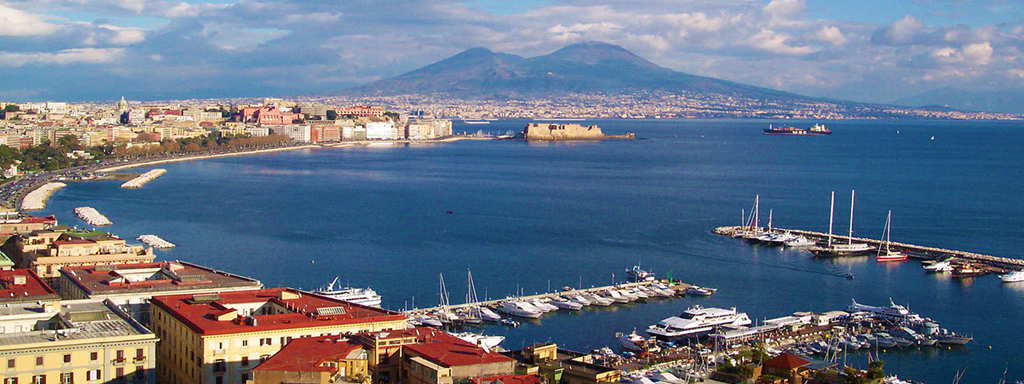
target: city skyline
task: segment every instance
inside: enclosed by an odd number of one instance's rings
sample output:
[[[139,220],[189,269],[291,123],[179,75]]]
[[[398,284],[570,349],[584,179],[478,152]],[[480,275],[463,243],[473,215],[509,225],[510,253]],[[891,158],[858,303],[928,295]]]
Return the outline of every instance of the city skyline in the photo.
[[[7,21],[0,28],[0,67],[9,75],[0,97],[9,100],[111,100],[122,94],[140,99],[241,97],[325,94],[405,72],[476,46],[527,56],[547,53],[573,42],[596,40],[618,44],[671,69],[814,96],[874,102],[885,102],[944,87],[984,91],[1014,91],[1024,86],[1024,25],[1018,22],[1022,11],[1007,1],[908,1],[892,4],[880,1],[852,4],[802,0],[648,2],[641,5],[615,1],[526,1],[511,5],[494,1],[416,1],[331,4],[290,1],[230,1],[184,2],[133,0],[118,1],[0,0],[0,16]]]

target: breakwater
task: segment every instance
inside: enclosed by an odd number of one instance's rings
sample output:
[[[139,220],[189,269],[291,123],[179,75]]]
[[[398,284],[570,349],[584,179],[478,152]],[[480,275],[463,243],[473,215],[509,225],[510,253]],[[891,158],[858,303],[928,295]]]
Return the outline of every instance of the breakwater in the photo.
[[[147,183],[161,176],[167,172],[166,169],[154,169],[144,173],[141,175],[126,182],[121,185],[121,188],[130,189],[134,189],[143,187]]]
[[[27,194],[23,199],[21,205],[21,210],[39,210],[44,209],[46,200],[56,191],[67,186],[65,183],[57,182],[50,182],[43,185]]]
[[[89,207],[79,207],[74,209],[75,214],[82,220],[90,225],[99,226],[109,225],[113,224],[107,217],[98,212],[95,208]]]
[[[911,257],[921,259],[932,260],[953,257],[969,260],[999,267],[1014,268],[1024,267],[1024,259],[1019,259],[982,254],[974,252],[917,245],[892,241],[889,246],[895,249],[904,251]],[[780,228],[773,228],[771,232],[781,233],[787,232],[804,236],[822,243],[830,236],[826,233],[796,229]],[[833,242],[852,241],[876,246],[884,244],[882,240],[832,234]],[[732,226],[716,227],[712,232],[719,235],[730,236],[749,229],[749,227]]]
[[[154,248],[159,248],[163,249],[176,247],[176,245],[161,238],[155,235],[149,234],[145,234],[137,237],[137,239],[145,244]]]

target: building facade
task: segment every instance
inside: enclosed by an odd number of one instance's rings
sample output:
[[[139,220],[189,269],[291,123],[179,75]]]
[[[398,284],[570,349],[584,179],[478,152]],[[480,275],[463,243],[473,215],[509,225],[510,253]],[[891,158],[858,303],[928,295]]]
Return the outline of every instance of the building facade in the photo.
[[[252,369],[278,351],[292,339],[304,337],[351,334],[361,332],[373,332],[406,328],[406,317],[400,313],[359,305],[287,288],[277,288],[201,295],[178,295],[154,297],[151,302],[151,321],[154,331],[162,340],[158,347],[160,383],[239,384],[251,379]]]
[[[59,277],[61,268],[72,266],[109,265],[151,262],[155,259],[152,248],[127,244],[125,240],[108,233],[98,232],[81,232],[62,230],[51,230],[47,231],[38,231],[18,236],[9,241],[4,247],[15,261],[18,267],[32,269],[40,276],[51,281]]]

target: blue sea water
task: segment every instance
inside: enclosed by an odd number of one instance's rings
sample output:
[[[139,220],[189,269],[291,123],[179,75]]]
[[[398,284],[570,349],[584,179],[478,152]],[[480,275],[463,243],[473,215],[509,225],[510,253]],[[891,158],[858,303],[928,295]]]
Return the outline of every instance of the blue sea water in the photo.
[[[822,261],[802,252],[755,246],[709,233],[714,226],[739,224],[741,209],[750,209],[755,194],[760,194],[763,219],[772,208],[775,226],[826,231],[830,191],[837,191],[836,232],[846,231],[850,190],[857,189],[855,234],[877,238],[882,230],[887,209],[893,210],[893,240],[1019,258],[1024,222],[1023,122],[845,121],[829,123],[836,133],[828,137],[762,136],[763,121],[709,120],[597,121],[607,133],[634,131],[643,139],[631,141],[528,143],[520,141],[468,142],[383,148],[321,149],[161,165],[170,172],[139,190],[123,190],[113,181],[75,183],[55,194],[44,213],[56,214],[62,223],[82,225],[71,211],[75,206],[92,205],[115,222],[108,230],[127,238],[151,232],[179,245],[175,250],[157,252],[160,258],[186,260],[253,277],[270,286],[318,287],[337,275],[353,286],[371,286],[384,295],[387,308],[436,305],[439,274],[443,273],[453,299],[464,297],[466,269],[472,269],[480,297],[502,297],[518,291],[535,292],[567,286],[603,285],[623,278],[625,268],[639,262],[656,273],[720,289],[714,297],[675,299],[549,316],[515,329],[492,326],[483,331],[507,336],[507,349],[550,340],[582,351],[616,343],[612,333],[644,327],[694,304],[736,307],[761,320],[795,312],[844,309],[852,298],[868,304],[886,304],[890,297],[954,330],[972,334],[977,341],[966,348],[915,350],[883,353],[889,369],[903,377],[935,383],[950,381],[957,370],[967,368],[965,383],[997,382],[1006,366],[1009,379],[1024,378],[1024,358],[1019,353],[1024,306],[1024,283],[1002,285],[994,275],[961,281],[923,273],[917,261],[881,266],[868,258]],[[519,131],[524,121],[500,121],[487,125],[457,125],[456,130]],[[840,277],[848,270],[857,276],[853,281]]]

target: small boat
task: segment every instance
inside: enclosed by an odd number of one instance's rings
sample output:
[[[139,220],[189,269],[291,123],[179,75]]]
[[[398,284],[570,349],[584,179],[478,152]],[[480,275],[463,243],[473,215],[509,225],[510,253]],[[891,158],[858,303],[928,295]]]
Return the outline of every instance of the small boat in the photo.
[[[635,265],[630,268],[626,270],[627,275],[632,282],[652,281],[656,279],[653,273],[643,270],[639,265]]]
[[[516,327],[520,326],[520,322],[510,319],[500,319],[500,324],[511,327]]]
[[[908,258],[907,254],[896,250],[892,250],[891,245],[891,211],[889,209],[883,233],[884,235],[884,252],[883,247],[879,247],[876,256],[876,262],[897,262],[906,261]]]
[[[605,298],[610,299],[617,303],[627,303],[633,301],[630,298],[623,295],[617,290],[610,289],[603,292]]]
[[[713,288],[702,287],[696,286],[692,286],[687,288],[685,292],[689,295],[704,296],[710,296],[717,292],[717,289]]]
[[[627,334],[618,333],[616,336],[622,347],[628,350],[641,352],[645,350],[643,346],[647,340],[644,337],[637,334],[635,328],[631,333]]]
[[[539,299],[528,300],[529,304],[544,312],[553,312],[558,310],[560,308],[547,302]]]
[[[676,295],[675,291],[666,285],[658,283],[660,284],[653,285],[651,288],[655,290],[665,297],[671,297]]]
[[[817,242],[806,237],[802,236],[797,236],[795,239],[785,242],[784,245],[791,248],[805,248],[815,246]]]
[[[1005,274],[999,275],[1000,280],[1004,283],[1008,283],[1019,282],[1024,281],[1024,270],[1015,271]]]
[[[950,272],[953,270],[953,266],[951,264],[947,259],[942,261],[937,261],[926,264],[921,268],[927,272],[939,273],[944,272]]]
[[[414,319],[417,321],[417,322],[425,326],[436,327],[443,327],[443,322],[436,318],[429,316],[421,316]]]
[[[984,275],[989,272],[980,268],[976,265],[972,263],[964,263],[954,266],[952,272],[952,276],[956,278],[966,278],[980,276]]]
[[[552,299],[549,303],[559,309],[574,311],[578,311],[582,309],[583,305],[569,300],[563,299]]]
[[[582,305],[583,306],[588,306],[594,304],[589,300],[582,295],[577,294],[575,295],[571,295],[566,298],[571,301]]]
[[[497,322],[502,320],[502,317],[493,311],[489,308],[485,307],[479,307],[479,311],[482,319],[486,321]]]
[[[584,298],[588,301],[593,305],[602,306],[609,306],[617,301],[613,299],[592,293],[586,293],[581,295]]]
[[[950,332],[944,329],[941,334],[935,336],[937,341],[939,344],[962,345],[967,344],[974,339],[971,337],[959,335],[954,332]]]

